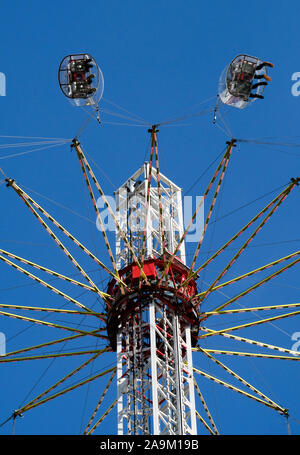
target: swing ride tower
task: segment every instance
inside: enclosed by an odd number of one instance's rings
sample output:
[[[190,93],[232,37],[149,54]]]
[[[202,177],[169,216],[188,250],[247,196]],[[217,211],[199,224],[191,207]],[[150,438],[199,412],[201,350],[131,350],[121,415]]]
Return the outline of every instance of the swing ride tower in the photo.
[[[225,174],[237,143],[264,142],[235,139],[228,133],[224,149],[197,180],[218,160],[215,171],[209,179],[190,221],[183,225],[181,189],[160,172],[157,139],[158,127],[179,121],[183,117],[153,125],[141,119],[139,126],[144,126],[151,135],[150,159],[115,192],[116,210],[112,208],[81,146],[78,133],[70,144],[73,155],[78,160],[105,246],[107,265],[16,182],[1,170],[2,180],[20,199],[83,279],[79,280],[0,248],[0,261],[28,277],[64,300],[64,304],[57,308],[0,303],[0,316],[42,327],[46,330],[67,332],[71,335],[36,343],[1,355],[1,363],[53,360],[81,356],[89,356],[74,369],[69,370],[53,384],[13,412],[0,426],[48,402],[95,381],[106,381],[101,383],[100,397],[82,434],[93,434],[112,410],[117,408],[117,431],[119,435],[197,435],[196,418],[211,435],[220,434],[197,380],[201,377],[233,392],[242,399],[247,398],[289,419],[289,410],[276,402],[221,360],[219,356],[292,361],[300,361],[299,352],[286,346],[271,344],[264,339],[248,338],[232,333],[254,328],[279,320],[299,316],[299,302],[250,307],[249,296],[264,285],[300,263],[300,249],[226,280],[226,276],[283,203],[300,183],[300,177],[292,177],[285,185],[270,192],[276,194],[228,238],[216,251],[208,252],[205,260],[200,257],[209,227],[221,218],[212,219],[221,197]],[[60,88],[71,103],[77,106],[89,106],[93,112],[90,119],[100,120],[98,104],[103,92],[103,76],[95,60],[88,54],[75,54],[63,58],[59,70]],[[235,58],[223,74],[218,97],[225,104],[241,109],[249,103],[260,97],[266,81],[249,84],[249,80],[271,80],[265,69],[273,64],[243,54]],[[191,261],[186,260],[185,239],[205,201],[208,207]],[[96,274],[104,270],[110,281],[105,285],[92,278],[86,264],[79,263],[61,236],[81,251],[82,257],[97,264]],[[100,213],[97,195],[112,219],[115,230],[116,247],[114,255],[104,221],[104,214]],[[208,373],[201,368],[201,361],[216,365],[233,378],[233,383]],[[42,271],[67,287],[63,290],[40,277]],[[217,104],[216,108],[192,114],[190,118],[214,111],[214,124],[221,119]],[[257,312],[284,310],[288,308],[297,310],[264,317],[256,316]],[[203,277],[210,264],[219,272],[206,283]],[[77,375],[89,365],[94,366],[82,381]],[[49,147],[69,143],[69,139],[48,141]],[[18,314],[24,311],[42,312],[39,318]],[[57,322],[56,314],[63,314],[68,320],[64,326]],[[233,350],[236,345],[251,345],[251,351]],[[243,323],[243,313],[251,314],[255,319]],[[217,349],[209,341],[216,338],[222,347]],[[262,198],[257,199],[223,216],[227,216]],[[111,388],[117,396],[109,404]],[[80,296],[73,296],[73,290],[80,287]],[[78,379],[70,385],[66,384],[73,376]],[[57,351],[46,350],[51,345],[57,346]],[[28,267],[36,268],[37,274],[29,272]],[[98,417],[98,413],[107,404],[108,408]],[[236,320],[233,326],[228,320],[228,316]],[[266,336],[263,330],[258,332],[259,338]],[[75,344],[64,350],[66,342]],[[204,419],[199,411],[198,406],[206,415]],[[238,302],[246,297],[245,305]],[[95,362],[97,373],[92,375]],[[219,318],[221,322],[217,328],[215,323]],[[81,323],[86,317],[88,324]],[[276,146],[283,144],[267,143]]]
[[[121,280],[131,289],[126,293],[114,278],[109,284],[108,293],[116,298],[114,304],[109,312],[108,323],[108,332],[113,346],[117,352],[118,424],[118,434],[192,435],[196,433],[196,420],[192,355],[192,346],[197,342],[198,328],[198,314],[191,301],[197,290],[195,280],[190,281],[187,287],[181,287],[181,283],[186,280],[189,270],[185,263],[185,242],[178,243],[184,232],[182,210],[181,189],[158,171],[157,130],[154,125],[151,130],[151,154],[150,163],[146,163],[115,192],[117,218],[130,243],[129,249],[117,230],[116,234],[116,259]],[[165,266],[177,247],[178,252],[168,271]],[[151,167],[154,150],[156,158],[156,168]]]

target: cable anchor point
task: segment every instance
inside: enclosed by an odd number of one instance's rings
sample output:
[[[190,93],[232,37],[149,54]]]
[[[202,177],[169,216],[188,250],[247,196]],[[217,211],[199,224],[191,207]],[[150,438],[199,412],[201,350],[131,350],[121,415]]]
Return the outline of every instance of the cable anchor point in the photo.
[[[233,138],[229,141],[226,141],[226,144],[230,146],[236,147],[236,145],[237,139]]]
[[[99,107],[97,104],[96,111],[96,118],[98,123],[100,124],[101,123],[100,116],[100,112]]]
[[[77,139],[76,136],[72,141],[72,143],[70,145],[71,149],[75,147],[80,145],[80,143]]]
[[[23,415],[20,411],[16,410],[14,410],[12,416],[12,417],[14,420],[18,417],[23,417]]]
[[[6,187],[12,186],[15,181],[15,180],[10,178],[6,178],[5,180],[7,183],[6,182]]]
[[[153,124],[151,128],[148,129],[148,132],[154,134],[152,133],[156,133],[160,131],[157,129],[158,125],[157,124]]]
[[[292,176],[291,181],[291,182],[297,185],[298,187],[300,182],[300,177],[294,178]]]
[[[216,105],[214,109],[214,113],[213,124],[216,124],[217,118],[217,114],[219,105],[219,101],[220,99],[218,94],[217,96],[217,100]]]

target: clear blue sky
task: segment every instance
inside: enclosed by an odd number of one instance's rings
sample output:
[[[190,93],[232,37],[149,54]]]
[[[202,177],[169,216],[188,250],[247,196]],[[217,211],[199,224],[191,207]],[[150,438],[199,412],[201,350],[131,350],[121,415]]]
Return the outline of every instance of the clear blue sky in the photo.
[[[1,50],[0,71],[6,75],[7,92],[5,97],[0,97],[1,121],[0,135],[73,138],[87,118],[85,112],[70,105],[60,92],[57,80],[59,62],[66,54],[88,52],[94,56],[103,72],[105,81],[104,98],[100,108],[128,115],[107,102],[113,102],[153,123],[201,110],[204,106],[192,107],[216,95],[220,73],[236,54],[245,53],[273,62],[272,82],[265,92],[265,99],[242,111],[227,107],[220,111],[236,138],[250,139],[272,138],[274,142],[298,142],[300,99],[291,95],[292,73],[300,71],[299,52],[299,2],[264,2],[255,0],[248,4],[236,1],[219,2],[177,1],[90,1],[40,2],[29,0],[25,2],[7,2],[1,5]],[[33,148],[0,148],[0,168],[19,183],[93,220],[94,216],[75,155],[67,145],[12,157],[8,156]],[[297,147],[269,147],[260,145],[242,144],[234,150],[217,213],[220,217],[288,182],[290,178],[300,176],[300,153]],[[80,137],[83,147],[102,170],[95,169],[106,193],[110,194],[144,162],[149,136],[146,127],[119,125],[113,123],[136,123],[113,115],[102,114],[103,125],[91,122]],[[222,150],[228,137],[212,123],[213,115],[185,120],[180,125],[161,128],[159,135],[161,171],[187,191]],[[1,222],[0,227],[0,247],[66,274],[77,273],[13,191],[0,185]],[[274,411],[199,377],[199,383],[222,434],[287,434],[286,420]],[[28,412],[16,422],[16,434],[78,434],[84,427],[106,383],[106,378]],[[0,369],[0,421],[4,420],[23,403],[31,399],[86,359],[72,357],[51,363],[47,360],[2,365]],[[228,276],[233,277],[295,251],[299,246],[299,189],[295,190],[253,242],[254,246],[235,264]],[[299,363],[295,362],[226,357],[219,359],[284,407],[289,408],[292,416],[300,421],[299,398]],[[0,267],[0,303],[42,306],[56,308],[65,302],[1,262]],[[240,302],[249,307],[297,302],[299,294],[299,267],[296,267]],[[104,243],[95,225],[36,195],[39,202],[91,249],[108,264]],[[26,322],[0,317],[0,330],[6,334],[8,351],[68,335],[51,328],[31,327]],[[215,224],[202,251],[214,250],[228,239],[274,196],[275,192]],[[293,342],[290,335],[300,330],[300,317],[276,322],[276,327],[270,325],[244,330],[240,335],[291,349]],[[226,372],[196,355],[194,365],[239,386]],[[66,241],[67,245],[100,285],[107,277]],[[116,361],[113,353],[87,367],[86,374],[107,368]],[[208,283],[232,255],[233,250],[207,270],[204,280]],[[98,434],[113,434],[116,430],[116,415],[112,413],[98,430]],[[195,196],[203,194],[210,177],[208,172],[188,194]],[[79,298],[80,291],[53,280],[52,284]],[[231,297],[246,288],[244,283],[224,292]],[[101,408],[105,411],[115,397],[112,388]],[[300,424],[290,419],[292,434],[299,434]],[[11,421],[0,429],[0,434],[11,434]],[[235,350],[251,350],[251,345],[234,345]],[[94,301],[83,293],[82,302],[93,305]],[[213,340],[212,345],[219,348],[225,347],[220,340]],[[53,316],[49,320],[63,320],[66,326],[66,316]],[[43,318],[44,314],[28,312],[28,316]],[[219,320],[214,327],[221,327],[229,321]],[[188,244],[188,254],[192,253],[195,244]],[[225,297],[218,295],[215,302],[223,302]],[[248,314],[239,320],[254,320]],[[1,144],[7,144],[9,139],[1,137]],[[258,281],[256,276],[248,285]]]

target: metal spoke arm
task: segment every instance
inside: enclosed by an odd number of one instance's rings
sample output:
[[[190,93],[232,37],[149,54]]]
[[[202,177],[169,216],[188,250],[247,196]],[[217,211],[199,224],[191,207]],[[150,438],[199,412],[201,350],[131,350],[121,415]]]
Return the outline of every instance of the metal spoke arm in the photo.
[[[80,149],[76,148],[77,154],[81,167],[84,177],[90,196],[92,200],[93,206],[95,210],[97,218],[98,219],[100,224],[101,230],[108,253],[114,270],[116,276],[118,277],[119,281],[121,281],[120,278],[115,261],[109,242],[108,238],[106,234],[102,219],[100,214],[94,194],[83,162],[82,155],[79,150]],[[122,288],[123,290],[123,285]]]
[[[80,371],[85,367],[92,362],[104,352],[106,350],[102,350],[97,353],[84,362],[54,384],[50,387],[41,393],[25,405],[24,405],[20,411],[23,412],[24,409],[40,400],[46,395],[52,391],[71,377],[73,376]]]
[[[300,307],[300,303],[290,303],[292,304],[275,305],[247,308],[241,308],[229,310],[209,311],[208,311],[202,314],[205,316],[215,315],[234,314],[250,312],[265,311],[278,309],[278,310],[296,307]]]
[[[94,425],[86,434],[88,435],[92,434],[95,430],[102,422],[106,416],[107,416],[117,403],[118,401],[118,399],[116,399],[109,407],[96,423]]]
[[[33,208],[34,207],[38,210],[58,228],[62,232],[74,243],[101,267],[114,278],[117,280],[117,276],[107,267],[91,252],[80,242],[68,231],[51,215],[44,209],[32,198],[23,190],[17,185],[13,179],[6,179],[7,183],[7,186],[11,186],[21,198],[27,206],[41,223],[47,231],[45,224],[46,224]],[[54,235],[53,239],[55,240],[56,236]],[[50,235],[50,227],[48,232]]]
[[[202,234],[199,241],[190,267],[191,271],[193,270],[204,238],[214,207],[225,175],[233,148],[235,144],[232,140],[228,145],[228,147],[225,156],[225,160],[221,174],[214,194],[205,222]],[[188,274],[191,275],[192,271]]]
[[[86,434],[88,431],[97,412],[107,392],[112,381],[116,374],[116,371],[118,370],[115,369],[112,374],[106,386],[103,391],[99,400],[94,410],[86,427],[83,433],[84,434]]]
[[[211,289],[211,292],[215,291],[239,281],[249,277],[259,272],[267,269],[279,264],[296,256],[300,255],[300,251],[299,250],[295,252],[281,258],[256,269],[253,270],[245,274],[239,276],[228,281],[215,286]],[[195,296],[196,297],[201,297],[205,295],[207,291],[203,291]]]
[[[15,355],[34,350],[40,349],[57,344],[82,337],[86,335],[82,334],[77,334],[67,337],[66,337],[48,342],[37,345],[29,346],[29,347],[7,353],[6,353],[4,357],[7,358],[8,356],[12,356]],[[96,330],[95,333],[97,332]]]
[[[274,204],[281,203],[287,195],[297,184],[297,182],[293,181],[278,195],[265,207],[255,216],[241,229],[230,239],[221,247],[219,248],[217,252],[212,255],[209,259],[196,269],[193,272],[189,279],[189,280],[194,277],[211,262],[222,252],[241,235],[258,219],[270,209]]]
[[[166,249],[165,234],[163,222],[163,207],[162,203],[161,184],[160,180],[159,161],[158,153],[157,136],[157,131],[156,126],[153,126],[151,132],[153,140],[155,152],[156,171],[157,187],[158,192],[159,212],[159,221],[161,241],[162,247],[164,267],[164,270],[166,270]]]
[[[208,337],[213,335],[217,335],[222,333],[251,327],[268,322],[271,322],[276,320],[285,318],[295,316],[300,314],[300,310],[295,312],[294,312],[276,316],[264,319],[263,319],[249,323],[231,327],[212,332],[199,336],[200,339]]]
[[[74,356],[92,354],[99,353],[99,350],[89,350],[87,351],[82,351],[67,353],[47,354],[38,356],[18,357],[14,358],[10,358],[6,359],[5,356],[1,356],[0,359],[0,363],[8,363],[21,361],[40,360],[48,359],[53,358],[57,358]]]
[[[20,414],[52,400],[75,389],[95,380],[113,371],[115,367],[113,367],[92,377],[82,381],[77,384],[67,388],[61,391],[42,400],[33,402],[33,403],[26,405],[20,409],[15,412],[18,414]]]
[[[252,399],[257,402],[265,405],[281,413],[281,414],[288,415],[288,413],[287,409],[285,409],[278,405],[275,406],[268,402],[259,398],[232,385],[213,376],[198,369],[194,368],[194,372],[215,382],[229,389],[242,395]]]
[[[120,234],[127,247],[130,251],[132,255],[134,261],[137,265],[146,282],[148,282],[147,278],[144,272],[141,267],[140,263],[134,252],[134,251],[120,225],[105,195],[88,162],[84,153],[83,152],[79,142],[74,138],[73,144],[77,152],[81,157],[83,162],[95,185],[102,198],[105,205],[114,222],[116,227]]]
[[[56,313],[72,315],[77,315],[92,316],[96,317],[102,321],[106,323],[106,314],[102,313],[81,311],[62,309],[51,308],[39,307],[17,305],[11,304],[13,305],[5,304],[0,304],[0,308],[9,309],[25,310],[52,313]]]
[[[290,349],[272,345],[267,343],[256,340],[251,339],[224,332],[226,333],[218,333],[220,336],[237,341],[240,341],[249,344],[262,347],[265,348],[294,355],[298,355],[300,354],[296,351],[290,350]],[[202,330],[215,334],[216,331],[202,326],[201,329]]]
[[[219,164],[206,190],[205,191],[203,196],[192,216],[190,221],[187,226],[178,243],[173,253],[172,254],[168,263],[166,269],[161,278],[161,281],[167,272],[168,274],[169,269],[173,262],[173,261],[177,254],[188,233],[188,232],[194,221],[207,196],[221,169],[224,163],[229,152],[235,144],[235,142],[233,139],[228,145],[226,151]]]
[[[150,198],[151,186],[152,170],[153,164],[154,142],[154,136],[152,132],[151,134],[151,146],[150,153],[148,177],[146,186],[145,190],[146,194],[146,205],[145,210],[144,229],[142,241],[141,265],[143,268],[146,252],[146,243],[147,231],[149,219]],[[139,286],[140,288],[142,280],[142,275],[140,275]]]
[[[274,273],[270,275],[269,275],[263,279],[236,296],[226,302],[220,306],[213,311],[217,312],[221,310],[242,297],[243,297],[267,282],[276,277],[282,273],[295,265],[299,262],[300,262],[300,258],[297,258],[297,259],[286,265]]]
[[[8,185],[12,187],[21,198],[26,205],[42,225],[47,232],[53,239],[57,244],[63,251],[64,253],[73,264],[86,279],[99,295],[101,297],[106,301],[107,299],[107,294],[100,291],[96,285],[79,264],[74,258],[68,250],[53,232],[37,212],[33,207],[33,205],[38,206],[37,208],[42,210],[41,211],[45,216],[46,212],[42,209],[17,185],[14,181],[10,179]],[[51,221],[55,220],[51,217],[50,217]]]
[[[217,428],[209,410],[203,396],[197,383],[194,377],[194,382],[195,388],[197,392],[203,406],[210,422],[212,426],[213,430],[212,430],[207,427],[212,434],[219,434],[219,432]]]
[[[88,313],[93,311],[91,310],[84,305],[79,302],[75,299],[64,293],[43,280],[14,263],[5,257],[0,255],[0,260],[1,260],[12,267],[19,271],[40,284],[53,292],[58,295],[62,297],[66,300],[72,303],[73,303],[80,308],[85,310]]]
[[[197,410],[195,412],[197,417],[204,426],[209,432],[211,435],[215,435],[216,434],[215,432],[207,423]]]
[[[272,400],[244,379],[224,364],[214,357],[206,350],[199,348],[201,352],[202,352],[215,363],[220,366],[232,376],[239,381],[253,392],[254,392],[261,398],[270,404],[275,408],[279,408],[279,405],[277,404]]]
[[[41,320],[39,320],[22,316],[15,314],[0,311],[0,315],[9,317],[21,320],[38,324],[46,326],[65,330],[78,333],[85,335],[89,335],[104,339],[108,339],[108,337],[99,334],[97,329],[97,331],[95,331],[89,332],[78,329],[68,327],[48,322]]]
[[[79,282],[66,276],[59,273],[51,270],[45,267],[28,260],[24,258],[18,256],[10,252],[0,249],[0,254],[11,258],[19,261],[27,265],[29,265],[39,270],[66,281],[86,289],[93,292],[96,292],[95,288],[89,286],[84,283]]]
[[[201,298],[202,303],[206,297],[207,298],[211,291],[222,278],[228,271],[245,250],[250,243],[275,212],[281,204],[285,199],[293,187],[291,184],[289,191],[288,189],[285,194],[279,199],[270,211],[263,220],[254,231],[234,256],[214,281],[206,292]]]
[[[197,351],[201,351],[207,354],[219,354],[233,356],[251,357],[256,358],[270,359],[279,360],[286,360],[299,361],[300,359],[300,353],[295,351],[294,357],[289,356],[285,356],[266,354],[256,353],[250,352],[232,351],[213,349],[202,349],[194,348],[193,350]]]

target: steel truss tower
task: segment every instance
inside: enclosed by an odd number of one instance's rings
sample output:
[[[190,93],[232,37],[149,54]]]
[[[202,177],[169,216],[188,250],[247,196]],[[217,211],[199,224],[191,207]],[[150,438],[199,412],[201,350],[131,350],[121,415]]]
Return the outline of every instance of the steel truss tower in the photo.
[[[192,346],[196,345],[199,326],[199,319],[197,311],[191,302],[197,293],[196,282],[191,279],[186,286],[181,286],[188,276],[189,270],[185,263],[185,242],[178,243],[184,232],[182,210],[181,189],[159,172],[156,127],[150,129],[152,140],[150,162],[145,164],[115,192],[117,219],[130,244],[125,243],[120,231],[116,231],[116,256],[119,275],[126,288],[114,279],[109,283],[108,293],[114,296],[114,304],[108,313],[108,332],[112,346],[117,352],[118,410],[118,434],[193,435],[197,434],[192,357]],[[156,158],[156,168],[152,167],[154,149]],[[175,251],[177,256],[171,257]]]

